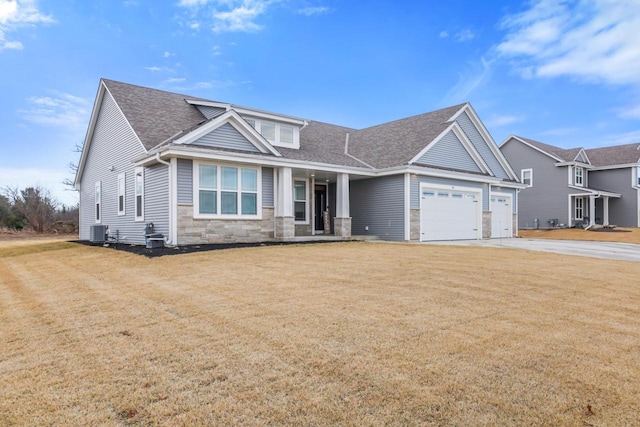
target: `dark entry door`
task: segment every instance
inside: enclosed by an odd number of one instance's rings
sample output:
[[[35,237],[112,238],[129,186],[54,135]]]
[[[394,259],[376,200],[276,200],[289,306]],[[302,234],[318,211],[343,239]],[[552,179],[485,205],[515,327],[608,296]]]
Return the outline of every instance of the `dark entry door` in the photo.
[[[327,196],[327,186],[323,185],[315,185],[314,191],[315,209],[314,222],[314,226],[316,231],[324,231],[324,223],[322,213],[328,209]]]

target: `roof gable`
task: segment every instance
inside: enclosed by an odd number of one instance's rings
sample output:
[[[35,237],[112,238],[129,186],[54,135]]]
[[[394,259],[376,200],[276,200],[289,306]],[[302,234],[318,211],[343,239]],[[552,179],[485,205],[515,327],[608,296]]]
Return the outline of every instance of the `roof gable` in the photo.
[[[457,123],[454,123],[440,136],[431,143],[410,162],[428,166],[432,166],[476,173],[490,173],[489,169],[468,139]]]
[[[445,131],[450,126],[449,119],[466,104],[462,104],[419,115],[359,130],[353,135],[349,147],[349,152],[353,155],[376,168],[382,168],[406,165],[431,142]]]
[[[217,148],[232,149],[281,156],[279,152],[261,135],[233,110],[230,110],[220,115],[211,119],[192,130],[172,141],[166,141],[178,145],[185,144],[202,145]]]

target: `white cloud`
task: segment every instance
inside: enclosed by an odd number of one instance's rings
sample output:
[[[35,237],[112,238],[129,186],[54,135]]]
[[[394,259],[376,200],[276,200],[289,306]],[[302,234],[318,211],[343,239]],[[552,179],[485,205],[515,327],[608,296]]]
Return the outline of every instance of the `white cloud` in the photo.
[[[24,120],[36,124],[46,126],[63,127],[78,133],[86,129],[91,110],[91,105],[89,101],[69,94],[53,91],[51,96],[31,97],[27,100],[29,104],[29,108],[19,109],[18,112]]]
[[[187,78],[167,78],[164,83],[166,84],[170,84],[181,83],[187,80],[185,79]]]
[[[475,64],[470,64],[469,70],[459,74],[458,82],[447,94],[445,97],[445,103],[449,104],[454,103],[464,102],[468,101],[469,95],[489,77],[491,73],[491,62],[482,57],[479,63]]]
[[[175,54],[168,51],[165,51],[163,54],[163,58],[168,58],[175,55]]]
[[[486,120],[487,126],[492,127],[501,127],[509,125],[515,123],[519,122],[522,120],[520,117],[512,115],[495,115]]]
[[[640,120],[640,104],[634,104],[628,106],[624,108],[621,108],[617,110],[618,116],[624,119]]]
[[[265,13],[270,6],[282,0],[181,0],[177,5],[186,9],[190,12],[190,22],[189,27],[196,30],[200,28],[202,20],[211,19],[208,24],[215,33],[230,32],[259,32],[264,26],[256,22],[259,17]],[[202,19],[199,21],[192,21],[196,14]]]
[[[567,76],[585,82],[621,85],[627,84],[640,85],[640,75],[637,71],[640,67],[640,8],[637,0],[580,0],[574,1],[536,0],[527,10],[504,18],[500,26],[508,31],[506,37],[497,47],[497,51],[500,55],[514,59],[516,66],[525,77],[554,77]]]
[[[439,33],[439,38],[448,38],[449,36],[449,35],[448,31],[444,30]]]
[[[38,9],[36,0],[0,0],[0,51],[9,49],[20,50],[24,47],[20,41],[6,39],[7,34],[19,28],[56,22],[51,15],[43,15]]]
[[[477,36],[469,29],[463,29],[455,34],[454,39],[458,42],[464,42],[469,41],[475,38]]]
[[[223,55],[221,49],[219,45],[214,45],[212,49],[214,57],[215,56]]]
[[[330,12],[330,9],[327,7],[323,7],[320,6],[316,7],[308,7],[302,8],[297,11],[297,13],[302,15],[309,16],[325,14]]]

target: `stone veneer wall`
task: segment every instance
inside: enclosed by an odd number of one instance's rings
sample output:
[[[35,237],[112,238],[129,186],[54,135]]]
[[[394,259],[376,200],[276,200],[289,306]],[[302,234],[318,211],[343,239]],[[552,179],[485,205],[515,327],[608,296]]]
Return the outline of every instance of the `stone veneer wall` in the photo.
[[[312,235],[311,226],[310,224],[296,224],[295,227],[295,236],[310,236]]]
[[[348,217],[334,217],[334,232],[335,236],[347,237],[351,237],[351,228],[352,218]]]
[[[414,208],[410,210],[410,241],[420,241],[420,226],[421,228],[420,220],[421,222],[420,209],[418,208]]]
[[[512,221],[512,236],[514,237],[518,237],[518,218],[517,214],[514,213],[512,216],[513,220]]]
[[[274,208],[262,207],[262,220],[233,220],[193,219],[193,205],[179,204],[178,209],[178,245],[217,243],[240,243],[270,241],[274,239]]]
[[[275,217],[275,238],[281,240],[285,239],[289,239],[295,237],[295,228],[294,217],[292,216],[290,217]]]
[[[483,211],[482,218],[482,238],[485,239],[489,239],[491,238],[492,220],[492,212],[490,211]]]

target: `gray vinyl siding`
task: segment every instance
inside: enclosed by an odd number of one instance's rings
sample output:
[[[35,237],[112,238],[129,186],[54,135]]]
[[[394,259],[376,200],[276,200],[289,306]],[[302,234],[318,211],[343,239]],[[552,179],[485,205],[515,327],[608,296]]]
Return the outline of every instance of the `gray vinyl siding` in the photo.
[[[483,210],[489,210],[489,204],[488,185],[483,183],[471,182],[461,180],[424,176],[412,176],[410,182],[410,207],[413,209],[420,209],[420,183],[437,185],[460,186],[482,190],[482,196]]]
[[[274,173],[272,168],[262,167],[262,207],[274,207]]]
[[[169,236],[169,213],[170,209],[169,202],[169,183],[168,166],[160,164],[145,168],[144,199],[144,215],[145,223],[154,223],[154,233],[161,233],[165,236]],[[140,236],[140,243],[144,242],[143,236]]]
[[[507,173],[503,168],[494,154],[487,144],[492,143],[493,142],[486,142],[482,137],[479,131],[473,124],[466,112],[464,112],[457,117],[456,121],[461,127],[469,139],[485,162],[497,178],[510,179]]]
[[[229,123],[226,123],[202,137],[190,144],[217,148],[232,149],[259,153],[260,151]]]
[[[177,159],[177,202],[184,204],[193,204],[193,164],[192,160],[186,159]]]
[[[85,166],[80,181],[79,239],[88,240],[90,226],[95,224],[94,215],[94,199],[95,183],[100,180],[102,184],[102,216],[101,224],[109,226],[110,234],[114,235],[119,232],[120,237],[127,236],[127,241],[140,242],[139,238],[144,232],[144,222],[138,223],[134,221],[134,167],[133,160],[145,153],[144,149],[109,93],[105,91],[104,98],[97,116],[93,137],[89,143]],[[125,173],[125,215],[117,216],[117,185],[118,177],[120,173]]]
[[[196,106],[201,113],[208,119],[219,116],[220,115],[227,111],[226,110],[225,108],[206,106]]]
[[[361,180],[350,181],[350,205],[352,220],[352,235],[374,235],[384,240],[404,240],[404,175],[399,175]],[[370,228],[365,232],[366,226]]]
[[[590,183],[592,187],[620,194],[620,199],[612,198],[609,199],[609,224],[625,227],[638,227],[638,196],[637,189],[632,187],[632,168],[623,168],[621,169],[615,169],[599,171],[589,171]],[[602,201],[597,199],[596,204],[597,212],[596,217],[602,219],[603,215],[602,210]]]
[[[450,131],[427,151],[426,153],[417,160],[417,163],[433,166],[472,172],[481,172],[481,170],[470,155],[462,143],[454,133]]]
[[[555,167],[555,160],[511,138],[501,147],[501,151],[516,173],[520,177],[522,169],[533,169],[533,187],[522,189],[518,196],[518,206],[519,228],[534,228],[534,220],[539,219],[539,228],[548,228],[548,219],[558,219],[561,224],[572,225],[572,218],[569,214],[569,194],[576,194],[581,192],[568,187],[568,173],[567,166]]]

